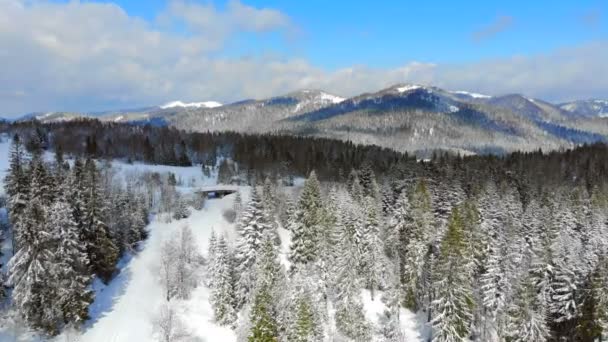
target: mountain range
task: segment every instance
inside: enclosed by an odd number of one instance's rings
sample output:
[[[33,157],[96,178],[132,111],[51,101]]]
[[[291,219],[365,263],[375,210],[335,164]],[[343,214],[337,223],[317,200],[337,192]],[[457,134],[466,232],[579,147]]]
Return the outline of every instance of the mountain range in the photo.
[[[374,144],[424,156],[434,150],[439,149],[463,153],[502,153],[518,150],[528,151],[540,149],[551,150],[587,143],[608,141],[608,100],[583,100],[557,104],[516,94],[491,96],[465,91],[450,91],[436,87],[411,84],[398,84],[385,89],[348,98],[344,98],[319,90],[302,90],[262,100],[246,100],[224,105],[214,101],[187,103],[176,101],[153,107],[97,113],[78,113],[58,112],[29,114],[18,120],[36,119],[43,122],[65,121],[83,117],[94,117],[105,121],[172,126],[189,131],[235,131],[251,133],[276,133],[306,135],[340,139],[366,144]]]

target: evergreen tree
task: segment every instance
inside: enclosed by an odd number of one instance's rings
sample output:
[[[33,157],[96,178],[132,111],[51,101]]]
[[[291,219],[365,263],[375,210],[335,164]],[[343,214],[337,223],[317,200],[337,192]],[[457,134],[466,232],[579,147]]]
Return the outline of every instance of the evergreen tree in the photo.
[[[118,249],[110,237],[107,226],[103,220],[105,208],[105,204],[103,198],[103,192],[100,186],[98,171],[93,160],[89,158],[85,164],[85,187],[83,215],[82,220],[83,224],[80,238],[84,242],[92,270],[98,276],[105,282],[109,281],[114,273],[119,254]]]
[[[217,242],[213,252],[213,267],[211,275],[213,280],[211,301],[214,311],[215,320],[221,325],[231,325],[235,323],[237,315],[235,308],[236,303],[236,299],[234,274],[232,269],[233,265],[232,258],[226,242],[226,238],[222,235]]]
[[[292,218],[291,226],[292,236],[289,258],[292,263],[292,268],[297,268],[300,264],[304,264],[315,261],[318,256],[318,251],[320,236],[320,230],[323,218],[323,208],[320,191],[320,185],[313,170],[305,183],[300,197],[296,211]]]
[[[239,276],[238,286],[239,290],[238,297],[239,298],[237,307],[241,307],[247,301],[256,281],[255,276],[254,267],[256,263],[264,233],[269,229],[268,221],[268,217],[264,210],[263,206],[256,189],[252,186],[251,199],[247,208],[243,214],[237,228],[240,234],[236,252],[237,272]]]
[[[405,305],[411,310],[415,311],[431,302],[425,295],[425,288],[428,289],[430,284],[425,284],[425,270],[428,271],[429,267],[425,258],[428,248],[429,233],[432,231],[433,221],[431,202],[430,196],[427,190],[425,181],[421,179],[418,183],[413,193],[409,202],[409,211],[404,219],[404,224],[403,228],[400,232],[401,249],[405,250],[401,252],[402,263],[401,276],[403,285]]]
[[[267,233],[263,235],[259,258],[256,262],[255,269],[256,276],[255,293],[250,315],[251,319],[251,330],[248,341],[252,342],[267,341],[277,341],[279,336],[277,319],[278,311],[276,304],[279,300],[279,294],[282,287],[284,271],[278,260],[276,248],[272,236]]]
[[[335,317],[337,330],[344,335],[354,340],[368,340],[370,337],[370,329],[363,313],[363,307],[360,297],[360,288],[361,280],[357,271],[359,268],[359,254],[357,245],[355,241],[355,234],[354,229],[342,223],[348,214],[344,209],[341,216],[336,225],[339,227],[340,243],[339,248],[341,251],[336,261],[336,283],[335,285],[336,309]]]
[[[64,322],[76,326],[81,325],[88,317],[88,306],[93,302],[93,294],[89,288],[92,278],[88,270],[89,262],[87,255],[78,235],[78,228],[73,219],[70,207],[65,197],[61,195],[56,202],[50,208],[48,221],[51,234],[56,237],[58,245],[53,262],[53,280],[50,284],[57,286],[56,297],[57,304],[62,310]],[[64,195],[68,191],[62,191]]]
[[[30,182],[28,178],[25,150],[18,135],[15,134],[12,141],[9,159],[9,169],[4,182],[5,190],[8,197],[8,201],[7,205],[9,212],[9,219],[13,226],[13,252],[15,252],[19,245],[18,238],[21,234],[18,230],[19,225],[18,223],[21,218],[28,201],[30,189]]]
[[[436,266],[433,282],[433,286],[436,296],[432,304],[434,336],[434,341],[442,342],[453,341],[466,341],[470,331],[470,324],[472,320],[472,312],[474,305],[471,290],[471,281],[467,274],[465,255],[466,243],[464,239],[463,224],[458,207],[454,207],[449,219],[447,231],[441,242],[440,254]]]
[[[376,291],[384,286],[384,280],[382,274],[383,243],[381,239],[380,240],[378,210],[375,199],[367,196],[365,203],[364,209],[367,214],[363,231],[362,254],[361,260],[365,285],[370,291],[372,300]]]
[[[535,285],[530,277],[523,280],[516,294],[514,302],[509,305],[507,330],[508,340],[515,342],[523,342],[534,341],[543,342],[548,340],[550,335],[549,329],[546,323],[546,308],[542,298],[538,296]]]
[[[32,328],[41,330],[53,336],[59,332],[62,314],[60,306],[56,305],[58,295],[56,286],[49,286],[53,283],[56,255],[56,246],[53,235],[48,229],[47,220],[48,213],[39,198],[32,198],[28,203],[23,212],[23,219],[18,222],[20,235],[20,243],[19,248],[9,263],[9,276],[8,283],[14,287],[12,293],[13,302],[24,321]],[[31,181],[35,184],[36,180]]]
[[[268,288],[264,287],[258,289],[254,297],[252,309],[250,314],[251,326],[251,331],[248,337],[248,342],[277,342],[279,337],[277,324],[272,307],[273,299]]]

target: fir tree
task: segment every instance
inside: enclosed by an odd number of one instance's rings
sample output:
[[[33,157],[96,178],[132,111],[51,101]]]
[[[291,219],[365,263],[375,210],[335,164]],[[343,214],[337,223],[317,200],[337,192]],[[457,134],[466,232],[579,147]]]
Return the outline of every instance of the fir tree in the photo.
[[[14,287],[12,294],[13,301],[18,311],[27,324],[32,328],[41,330],[53,336],[59,332],[62,314],[62,309],[57,303],[58,294],[56,286],[48,286],[53,283],[56,254],[56,246],[53,235],[48,229],[47,220],[48,213],[39,198],[33,198],[28,203],[23,213],[24,217],[18,222],[21,240],[19,248],[9,263],[9,276],[8,283]]]
[[[237,315],[235,308],[236,303],[235,282],[232,269],[233,265],[232,261],[232,257],[226,243],[226,238],[222,235],[217,242],[217,244],[214,248],[213,267],[211,275],[213,280],[211,301],[214,311],[215,320],[221,325],[231,325],[235,323]]]
[[[78,235],[78,228],[73,219],[70,207],[64,196],[60,196],[56,202],[51,206],[49,214],[49,230],[57,239],[58,244],[53,263],[55,271],[53,273],[53,283],[57,288],[57,304],[62,310],[64,322],[76,326],[81,325],[88,317],[88,307],[93,300],[93,295],[89,288],[92,277],[88,270],[89,262],[87,255]],[[68,191],[62,191],[65,195]]]
[[[85,244],[91,267],[94,273],[101,278],[104,282],[108,282],[111,278],[114,272],[119,253],[118,249],[110,237],[107,226],[103,219],[103,215],[105,208],[105,204],[102,198],[103,194],[100,186],[98,171],[93,160],[88,159],[85,165],[86,176],[85,181],[84,209],[82,215],[83,225],[80,238]]]
[[[466,271],[466,263],[464,251],[466,247],[463,230],[463,222],[456,206],[449,218],[447,231],[441,243],[440,255],[437,261],[436,269],[433,281],[433,286],[436,296],[432,304],[434,336],[434,340],[439,342],[456,341],[465,341],[469,334],[470,324],[472,320],[473,301],[470,280]]]
[[[237,228],[240,234],[236,252],[237,272],[239,275],[239,280],[238,284],[239,290],[239,299],[237,307],[241,308],[248,299],[248,296],[255,284],[255,274],[254,269],[262,241],[263,234],[268,229],[268,217],[264,210],[263,206],[260,199],[257,194],[257,190],[253,186],[250,201],[247,208],[243,214]]]
[[[289,257],[293,268],[297,268],[300,264],[304,264],[315,261],[318,256],[318,251],[320,236],[320,229],[322,224],[323,214],[323,209],[320,191],[320,185],[313,170],[305,183],[303,190],[299,200],[295,215],[293,215],[291,224],[292,238]]]
[[[30,183],[26,166],[26,157],[24,148],[18,135],[15,134],[12,141],[9,159],[9,169],[5,179],[5,190],[8,197],[8,202],[9,218],[13,226],[13,252],[15,252],[19,244],[18,238],[21,234],[18,230],[18,223],[27,204],[29,197],[30,187]]]
[[[522,281],[515,297],[515,301],[509,305],[508,312],[507,334],[510,341],[517,342],[523,342],[534,341],[543,342],[548,340],[550,335],[549,329],[546,323],[546,309],[545,304],[537,294],[535,284],[531,278],[527,278]]]

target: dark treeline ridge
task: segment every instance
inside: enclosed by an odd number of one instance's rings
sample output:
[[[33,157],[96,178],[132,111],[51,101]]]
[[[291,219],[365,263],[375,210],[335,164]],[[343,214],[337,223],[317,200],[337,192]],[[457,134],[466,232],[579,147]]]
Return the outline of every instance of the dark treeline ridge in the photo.
[[[488,155],[463,157],[438,151],[429,162],[418,162],[414,157],[384,148],[328,139],[282,135],[264,135],[229,132],[217,133],[191,133],[167,127],[139,126],[86,119],[44,124],[34,121],[0,124],[0,132],[21,135],[25,140],[36,137],[46,149],[60,149],[68,155],[102,158],[114,158],[158,164],[188,166],[194,164],[215,166],[219,156],[228,157],[237,163],[240,171],[254,173],[253,179],[262,180],[267,176],[288,175],[306,176],[314,169],[321,180],[330,181],[344,181],[351,169],[359,169],[365,164],[369,165],[379,178],[402,179],[424,178],[439,182],[447,179],[459,182],[468,194],[475,192],[475,188],[486,180],[492,179],[498,183],[506,181],[518,188],[525,204],[532,192],[539,194],[544,190],[559,185],[583,186],[589,191],[594,187],[605,188],[608,171],[608,147],[604,144],[583,145],[569,150],[546,152],[539,151],[525,153],[517,152],[501,156]]]

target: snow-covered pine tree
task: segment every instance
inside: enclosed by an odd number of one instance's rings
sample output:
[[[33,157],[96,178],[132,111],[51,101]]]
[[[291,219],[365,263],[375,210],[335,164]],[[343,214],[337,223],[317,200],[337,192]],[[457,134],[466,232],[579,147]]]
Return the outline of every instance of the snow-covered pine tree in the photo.
[[[474,305],[471,287],[471,280],[467,273],[465,254],[466,244],[463,224],[458,207],[454,207],[448,221],[447,231],[442,240],[440,248],[440,254],[437,260],[433,280],[433,287],[435,294],[435,298],[431,306],[433,317],[432,321],[434,340],[438,342],[466,341],[470,331],[470,325],[473,318],[472,313]]]
[[[508,303],[507,300],[507,293],[510,289],[507,278],[504,264],[505,258],[503,252],[504,248],[502,236],[495,236],[490,243],[491,244],[483,268],[484,272],[480,275],[480,279],[481,305],[483,305],[484,326],[482,329],[482,338],[491,338],[491,336],[500,336],[503,326]]]
[[[74,221],[70,207],[66,197],[68,191],[63,187],[61,194],[50,208],[48,219],[49,232],[57,239],[57,247],[53,261],[53,280],[48,283],[56,287],[56,305],[61,308],[64,323],[69,324],[73,327],[79,327],[88,317],[88,307],[93,300],[93,294],[89,288],[92,279],[92,275],[89,270],[89,262],[88,257],[79,237],[78,227]]]
[[[250,342],[256,342],[277,341],[279,336],[277,317],[278,317],[278,310],[277,303],[281,301],[279,297],[282,292],[284,285],[284,272],[283,268],[279,262],[276,248],[272,235],[267,232],[263,235],[260,250],[259,257],[256,261],[255,270],[255,279],[256,279],[253,302],[250,315],[251,325],[251,331],[248,340]]]
[[[190,212],[187,206],[187,204],[183,197],[184,196],[179,195],[179,193],[176,193],[177,195],[175,199],[175,203],[173,213],[173,219],[178,220],[184,219],[188,217],[190,214]]]
[[[327,304],[327,292],[325,288],[327,286],[315,265],[310,264],[299,268],[297,273],[293,274],[288,284],[288,289],[282,297],[278,320],[279,324],[285,331],[284,336],[287,341],[300,341],[309,342],[322,340],[324,335],[324,324],[328,319],[326,310]]]
[[[387,288],[383,294],[382,301],[385,304],[386,308],[380,319],[380,332],[383,342],[400,342],[404,341],[403,333],[401,330],[400,306],[401,300],[401,286],[399,276],[399,269],[398,262],[387,261],[387,268],[391,270],[391,276],[388,282]]]
[[[9,263],[9,276],[8,283],[13,287],[12,296],[13,302],[19,313],[28,326],[52,335],[58,334],[62,316],[61,307],[57,306],[57,288],[51,285],[53,281],[56,253],[56,239],[48,229],[47,208],[42,204],[40,198],[31,198],[23,212],[23,219],[19,220],[20,242],[19,248]],[[37,183],[33,178],[33,185]]]
[[[604,256],[600,256],[595,269],[584,282],[583,287],[577,290],[582,293],[582,302],[580,305],[580,316],[577,321],[576,332],[576,341],[602,341],[602,335],[606,333],[608,318],[608,266]]]
[[[71,208],[74,221],[82,232],[84,228],[84,218],[85,204],[86,188],[84,164],[80,158],[76,157],[74,161],[73,166],[67,180],[69,184],[68,190],[69,192],[68,200]]]
[[[346,210],[341,210],[341,216],[338,221],[337,225],[340,236],[339,250],[342,252],[337,256],[335,275],[336,273],[335,286],[336,310],[335,317],[337,330],[343,335],[356,341],[360,341],[369,340],[371,332],[363,312],[363,306],[361,302],[360,291],[361,280],[358,273],[360,256],[357,245],[355,241],[355,232],[352,225],[342,223],[349,214]]]
[[[383,242],[380,238],[380,226],[377,202],[373,197],[366,197],[363,208],[367,214],[364,222],[363,239],[361,251],[362,271],[363,279],[365,287],[369,289],[373,301],[376,291],[384,287],[385,283],[382,272],[383,246]]]
[[[557,338],[569,338],[573,336],[580,312],[578,302],[578,289],[581,285],[581,276],[585,269],[581,259],[583,249],[576,220],[569,201],[563,197],[559,197],[559,203],[553,216],[553,225],[557,227],[558,233],[551,246],[553,259],[552,264],[553,275],[549,284],[550,299],[549,304],[549,312],[551,319],[551,328]]]
[[[320,237],[319,235],[324,216],[323,212],[324,210],[321,197],[320,185],[313,170],[305,183],[299,200],[295,214],[292,218],[291,226],[292,236],[289,258],[292,263],[292,269],[296,269],[300,265],[315,261],[318,256],[318,250]]]
[[[532,278],[526,277],[519,286],[514,297],[514,302],[508,305],[507,328],[506,333],[508,341],[519,342],[526,342],[530,341],[541,342],[547,341],[550,336],[550,331],[546,322],[546,308],[542,298],[538,295],[536,287]]]
[[[129,210],[129,228],[127,232],[127,241],[129,249],[133,249],[137,243],[146,239],[147,237],[146,225],[148,224],[148,217],[149,213],[144,198],[140,194],[136,194],[128,189],[127,191],[129,200],[128,204]]]
[[[85,187],[83,215],[83,225],[80,238],[84,242],[92,270],[98,276],[105,282],[109,281],[114,273],[119,253],[118,249],[110,237],[107,226],[103,220],[106,202],[104,204],[103,193],[99,181],[99,175],[95,163],[92,159],[87,159],[85,166]]]
[[[251,330],[248,337],[248,342],[274,342],[278,341],[279,335],[276,319],[273,307],[273,299],[268,288],[262,287],[256,291],[253,301],[253,303],[250,314],[251,326]]]
[[[28,176],[26,154],[25,149],[18,135],[15,134],[12,141],[9,159],[9,167],[8,172],[4,181],[5,190],[8,197],[8,201],[9,219],[13,226],[13,238],[16,238],[21,234],[16,230],[18,223],[27,204],[29,193],[29,188],[30,182]],[[14,240],[13,245],[14,252],[18,247],[18,242]]]
[[[216,322],[221,325],[232,325],[236,322],[237,314],[235,309],[236,303],[235,283],[233,268],[232,256],[227,244],[225,235],[223,235],[214,243],[213,252],[213,267],[210,274],[212,279],[212,290],[211,301]]]
[[[389,257],[396,258],[403,258],[406,249],[401,240],[405,235],[406,227],[409,223],[410,218],[409,214],[410,206],[408,195],[406,191],[403,191],[398,198],[395,204],[384,234],[384,237],[386,253]]]
[[[427,190],[426,183],[424,180],[420,180],[416,186],[411,196],[409,203],[409,210],[406,214],[404,225],[399,238],[402,250],[401,254],[401,276],[404,293],[404,304],[411,310],[416,311],[430,304],[429,296],[424,294],[430,289],[430,284],[425,284],[424,272],[431,267],[425,263],[428,250],[429,236],[433,229],[433,215],[430,195]]]
[[[268,220],[268,216],[265,212],[260,198],[255,187],[252,187],[251,198],[246,210],[243,212],[241,220],[238,225],[239,237],[235,256],[237,272],[239,274],[238,287],[238,302],[237,307],[240,308],[249,300],[249,295],[255,284],[255,274],[254,269],[262,241],[263,236],[265,231],[269,229]]]
[[[289,341],[300,342],[311,342],[318,341],[320,337],[317,333],[318,331],[316,317],[309,297],[305,296],[302,296],[296,299],[296,319],[294,328],[292,333],[289,337]]]
[[[266,177],[263,184],[262,197],[262,202],[268,214],[271,215],[275,213],[276,207],[275,198],[276,200],[276,190],[274,185],[270,178]]]

